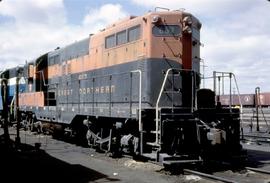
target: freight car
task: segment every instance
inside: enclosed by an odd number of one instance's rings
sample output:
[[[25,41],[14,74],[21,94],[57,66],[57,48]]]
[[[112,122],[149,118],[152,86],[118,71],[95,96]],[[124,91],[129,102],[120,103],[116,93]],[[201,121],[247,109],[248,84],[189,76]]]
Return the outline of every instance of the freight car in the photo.
[[[270,93],[264,92],[265,93],[260,93],[257,95],[255,94],[240,94],[240,100],[243,107],[256,107],[256,99],[258,95],[258,103],[258,104],[263,107],[269,107],[270,105]],[[234,106],[240,106],[239,97],[238,95],[220,95],[220,101],[223,106],[229,106],[230,104]],[[231,103],[230,101],[231,99]]]
[[[26,82],[26,90],[19,94],[19,107],[22,119],[32,126],[36,124],[43,124],[40,129],[44,130],[48,129],[55,134],[71,135],[80,140],[85,139],[89,145],[116,155],[123,153],[143,156],[165,164],[182,163],[193,163],[208,159],[229,157],[239,155],[241,148],[239,137],[239,109],[234,109],[215,107],[215,93],[206,89],[199,90],[200,80],[200,32],[201,24],[198,19],[189,13],[181,11],[169,11],[164,12],[154,11],[138,17],[131,16],[124,20],[115,23],[100,32],[85,39],[42,55],[24,66],[23,76]]]

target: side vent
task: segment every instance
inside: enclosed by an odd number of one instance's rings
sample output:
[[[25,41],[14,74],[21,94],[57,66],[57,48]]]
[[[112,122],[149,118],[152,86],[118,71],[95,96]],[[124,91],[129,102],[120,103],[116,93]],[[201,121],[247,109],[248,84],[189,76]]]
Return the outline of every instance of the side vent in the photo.
[[[33,70],[35,69],[34,66],[35,65],[29,64],[28,69],[28,78],[34,78],[35,71]]]

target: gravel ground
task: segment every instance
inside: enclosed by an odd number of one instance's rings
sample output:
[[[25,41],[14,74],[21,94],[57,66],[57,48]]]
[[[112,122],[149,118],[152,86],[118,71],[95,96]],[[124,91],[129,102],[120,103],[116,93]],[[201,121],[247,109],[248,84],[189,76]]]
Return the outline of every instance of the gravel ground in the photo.
[[[152,163],[136,161],[130,158],[125,157],[117,159],[112,158],[105,154],[99,153],[92,149],[79,146],[59,140],[54,139],[50,136],[44,135],[35,135],[27,131],[20,131],[20,136],[22,145],[19,151],[14,148],[5,149],[1,139],[0,144],[0,182],[26,182],[30,183],[66,182],[84,183],[93,182],[122,182],[133,183],[150,182],[163,183],[174,182],[178,183],[182,182],[191,183],[195,182],[202,183],[209,183],[214,182],[195,175],[174,175],[164,170],[162,166],[156,165]],[[216,171],[214,175],[232,179],[241,182],[269,182],[270,176],[258,174],[251,171],[244,171],[234,172],[230,170]],[[256,162],[257,166],[270,170],[270,147],[257,146],[250,144],[244,144],[244,148],[248,149],[248,155],[252,162]],[[10,128],[11,139],[15,139],[16,130]],[[35,143],[41,143],[40,151],[34,148]],[[0,128],[0,136],[4,133]]]
[[[3,147],[3,143],[0,143],[0,157],[1,167],[0,182],[29,182],[41,183],[56,182],[72,182],[76,183],[99,182],[120,182],[133,183],[154,182],[158,183],[179,182],[193,182],[210,183],[211,181],[204,180],[197,176],[183,175],[173,175],[163,170],[163,167],[149,162],[140,162],[126,157],[115,159],[110,157],[105,154],[99,153],[92,149],[86,148],[62,141],[50,138],[52,136],[40,135],[35,135],[29,132],[20,131],[20,136],[22,145],[19,151],[12,148],[7,150]],[[15,139],[16,133],[14,129],[10,129],[10,133],[11,139]],[[34,148],[35,143],[41,143],[40,151]],[[1,136],[3,133],[2,128],[0,131]]]

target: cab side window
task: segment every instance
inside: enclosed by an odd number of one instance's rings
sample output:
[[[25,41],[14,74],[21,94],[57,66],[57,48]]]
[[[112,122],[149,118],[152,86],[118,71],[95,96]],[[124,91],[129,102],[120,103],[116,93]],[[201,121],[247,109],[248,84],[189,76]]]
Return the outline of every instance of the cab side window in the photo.
[[[129,42],[137,40],[140,38],[140,26],[139,25],[128,29],[128,40]]]

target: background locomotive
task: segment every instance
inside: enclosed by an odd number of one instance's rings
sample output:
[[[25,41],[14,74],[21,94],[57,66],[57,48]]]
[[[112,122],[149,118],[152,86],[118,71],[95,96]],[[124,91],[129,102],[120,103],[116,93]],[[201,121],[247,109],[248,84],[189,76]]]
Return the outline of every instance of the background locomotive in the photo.
[[[203,159],[228,157],[240,153],[241,149],[239,138],[239,109],[220,108],[215,106],[215,93],[207,89],[199,90],[200,80],[200,32],[201,24],[195,17],[188,13],[180,11],[169,11],[167,12],[151,12],[145,15],[137,17],[131,16],[124,20],[115,23],[98,33],[87,38],[60,49],[49,52],[24,65],[23,72],[18,73],[21,78],[25,78],[25,90],[21,90],[19,96],[19,108],[22,119],[32,126],[36,123],[42,123],[43,130],[48,129],[54,133],[60,133],[72,135],[81,140],[85,139],[89,145],[117,154],[124,152],[147,157],[166,164],[176,163],[197,162]]]
[[[11,68],[0,73],[0,84],[1,86],[6,85],[6,98],[7,104],[8,110],[7,108],[8,114],[7,113],[8,121],[13,121],[15,120],[14,116],[14,109],[15,95],[17,75],[18,72],[22,72],[23,68],[21,67],[14,67],[16,68]],[[25,81],[23,77],[20,82],[21,83],[17,83],[18,85],[18,89],[22,92],[26,91],[25,90]],[[0,113],[2,117],[3,106],[2,97],[1,97],[0,104]],[[2,96],[3,96],[2,92],[3,92],[1,88],[0,92],[0,96]]]

